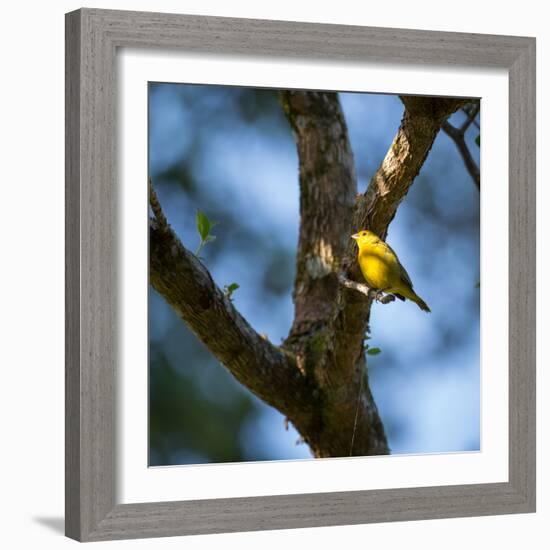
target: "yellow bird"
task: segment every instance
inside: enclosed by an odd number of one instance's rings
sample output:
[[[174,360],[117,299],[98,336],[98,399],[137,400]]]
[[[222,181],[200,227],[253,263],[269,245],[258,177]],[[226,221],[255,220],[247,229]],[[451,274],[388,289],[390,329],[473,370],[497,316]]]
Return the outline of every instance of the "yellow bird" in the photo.
[[[430,312],[430,308],[414,291],[411,279],[392,248],[369,230],[362,230],[350,237],[355,239],[358,245],[358,263],[368,286],[373,289],[394,295],[402,300],[408,299],[415,302],[423,311]]]

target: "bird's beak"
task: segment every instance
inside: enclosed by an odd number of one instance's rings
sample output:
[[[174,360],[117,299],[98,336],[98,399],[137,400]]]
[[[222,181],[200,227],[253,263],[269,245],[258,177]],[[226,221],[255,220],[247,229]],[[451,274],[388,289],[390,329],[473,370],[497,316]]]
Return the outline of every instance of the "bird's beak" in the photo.
[[[359,238],[359,234],[357,233],[351,236],[351,238],[355,240],[357,240]]]

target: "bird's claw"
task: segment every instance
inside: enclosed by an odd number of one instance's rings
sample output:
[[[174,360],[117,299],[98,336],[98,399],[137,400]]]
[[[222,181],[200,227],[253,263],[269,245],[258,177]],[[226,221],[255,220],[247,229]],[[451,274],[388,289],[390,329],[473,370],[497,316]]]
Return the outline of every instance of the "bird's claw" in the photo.
[[[384,290],[378,290],[374,292],[373,296],[373,300],[382,304],[387,304],[395,300],[395,296],[391,294],[385,294]]]

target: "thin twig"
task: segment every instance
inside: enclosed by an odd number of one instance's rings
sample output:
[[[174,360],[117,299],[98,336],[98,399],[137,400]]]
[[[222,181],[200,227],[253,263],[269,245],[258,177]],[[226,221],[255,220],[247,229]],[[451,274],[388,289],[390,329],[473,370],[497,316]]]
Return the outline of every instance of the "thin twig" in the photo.
[[[480,110],[480,106],[478,102],[474,104],[469,104],[465,106],[462,110],[466,115],[466,119],[460,128],[461,133],[464,135],[467,130],[473,122],[477,127],[477,124],[475,120]]]
[[[338,278],[341,285],[351,289],[355,290],[380,303],[385,304],[389,303],[395,300],[395,296],[391,295],[392,294],[381,295],[380,291],[371,288],[367,285],[350,280],[341,273],[340,273]]]
[[[465,142],[464,135],[465,130],[456,128],[445,120],[442,126],[443,131],[453,140],[461,155],[467,170],[479,191],[480,188],[480,173],[479,168],[475,162]]]

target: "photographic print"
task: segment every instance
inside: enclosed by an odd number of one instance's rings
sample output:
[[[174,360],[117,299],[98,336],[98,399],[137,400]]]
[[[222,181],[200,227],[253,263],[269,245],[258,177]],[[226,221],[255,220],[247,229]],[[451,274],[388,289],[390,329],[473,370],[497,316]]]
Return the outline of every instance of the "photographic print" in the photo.
[[[431,453],[480,451],[480,99],[474,98],[403,96],[391,94],[271,89],[151,82],[148,93],[149,255],[149,466],[156,466]]]

